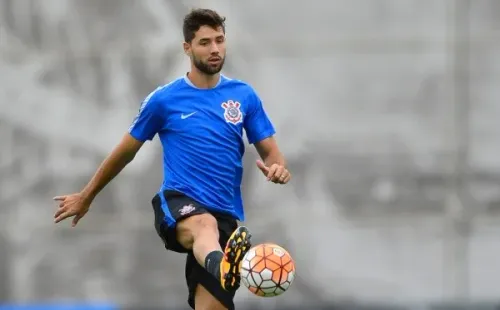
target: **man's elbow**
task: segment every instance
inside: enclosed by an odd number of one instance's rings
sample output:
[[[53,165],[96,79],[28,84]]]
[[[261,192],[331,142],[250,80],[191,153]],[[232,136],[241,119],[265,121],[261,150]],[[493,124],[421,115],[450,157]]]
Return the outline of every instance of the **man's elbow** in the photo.
[[[122,147],[119,147],[113,151],[110,157],[115,158],[115,160],[116,160],[125,164],[129,164],[135,157],[137,153],[138,152],[134,149]]]
[[[133,161],[140,149],[140,147],[129,147],[124,150],[123,155],[124,160],[126,160],[128,164],[129,163],[132,161]]]

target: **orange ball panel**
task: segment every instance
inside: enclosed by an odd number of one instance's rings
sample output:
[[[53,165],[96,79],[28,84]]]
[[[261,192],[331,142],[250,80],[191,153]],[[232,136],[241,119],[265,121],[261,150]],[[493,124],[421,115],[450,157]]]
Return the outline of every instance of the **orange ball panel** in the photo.
[[[279,266],[282,266],[281,258],[275,255],[271,255],[266,257],[266,260],[275,264]]]
[[[266,263],[265,259],[259,258],[258,257],[258,262],[255,264],[251,264],[252,271],[256,272],[258,273],[263,271],[266,267]]]
[[[250,287],[249,290],[253,293],[259,296],[264,296],[263,292],[259,289],[261,288],[255,287]]]
[[[287,274],[288,273],[283,274],[283,270],[279,269],[273,272],[272,280],[277,284],[280,284],[282,279],[282,278],[286,278]]]
[[[281,265],[278,263],[277,263],[269,258],[267,258],[263,260],[265,260],[265,264],[268,269],[272,271],[281,269]]]
[[[263,254],[265,253],[264,251],[264,247],[260,246],[255,248],[255,252],[257,257],[262,257],[266,256]]]
[[[253,257],[250,261],[250,269],[251,269],[261,261],[263,260],[263,258],[258,256]]]
[[[287,264],[283,266],[283,269],[287,271],[288,272],[292,272],[294,268],[294,266],[292,262],[291,262],[287,263]]]
[[[272,255],[273,255],[273,247],[268,245],[263,247],[264,249],[264,253],[266,257]]]
[[[288,255],[283,255],[285,256],[281,257],[281,264],[284,265],[285,265],[291,261],[291,257]]]

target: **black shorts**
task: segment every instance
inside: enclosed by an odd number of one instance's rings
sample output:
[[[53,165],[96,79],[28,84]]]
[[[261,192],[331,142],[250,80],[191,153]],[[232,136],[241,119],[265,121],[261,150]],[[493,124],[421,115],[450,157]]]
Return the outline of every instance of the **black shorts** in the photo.
[[[198,284],[202,285],[209,292],[226,307],[230,310],[234,309],[234,294],[223,289],[219,281],[197,262],[192,251],[186,249],[177,241],[176,232],[176,223],[183,219],[194,215],[208,213],[213,215],[217,219],[219,234],[219,243],[223,249],[226,245],[227,241],[238,225],[236,219],[226,214],[215,213],[207,210],[204,206],[192,199],[182,193],[171,191],[164,191],[161,196],[157,193],[152,201],[155,217],[155,228],[158,234],[164,242],[166,249],[180,253],[187,253],[187,257],[185,271],[186,280],[189,292],[188,303],[194,310],[195,302],[194,304],[195,291]]]

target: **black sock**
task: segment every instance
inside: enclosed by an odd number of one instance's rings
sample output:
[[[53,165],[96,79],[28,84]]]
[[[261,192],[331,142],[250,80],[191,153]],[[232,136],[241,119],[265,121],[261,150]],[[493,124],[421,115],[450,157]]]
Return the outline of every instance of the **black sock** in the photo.
[[[223,258],[223,253],[220,251],[212,251],[206,256],[205,261],[205,269],[211,274],[218,280],[220,280],[220,264]]]

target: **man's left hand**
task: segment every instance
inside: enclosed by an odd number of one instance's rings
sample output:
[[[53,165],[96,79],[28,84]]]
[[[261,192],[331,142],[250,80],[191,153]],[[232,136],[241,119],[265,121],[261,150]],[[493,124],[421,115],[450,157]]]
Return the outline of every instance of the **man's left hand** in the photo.
[[[266,177],[268,181],[272,181],[273,183],[280,184],[285,184],[289,182],[291,178],[291,174],[290,173],[283,165],[277,164],[273,164],[269,167],[265,165],[265,163],[260,160],[257,160],[256,165],[257,163],[257,166],[262,172]]]

